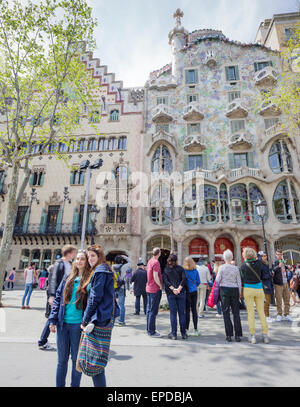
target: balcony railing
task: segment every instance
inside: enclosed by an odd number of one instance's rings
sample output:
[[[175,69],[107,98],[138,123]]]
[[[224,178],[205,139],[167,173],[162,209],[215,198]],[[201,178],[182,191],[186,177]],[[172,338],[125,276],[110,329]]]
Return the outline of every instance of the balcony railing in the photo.
[[[279,136],[286,136],[286,131],[283,126],[281,122],[277,122],[277,123],[266,130],[265,129],[265,134],[261,141],[260,146],[261,150],[264,151],[268,143],[274,139]]]
[[[244,107],[241,99],[239,98],[228,104],[226,116],[230,118],[245,118],[248,114],[248,110]]]
[[[271,101],[264,102],[260,105],[259,114],[262,116],[277,116],[281,114],[281,112],[279,108],[270,100]]]
[[[49,224],[45,226],[38,224],[31,224],[25,225],[27,224],[21,225],[15,225],[14,230],[14,236],[31,235],[45,235],[49,236],[60,235],[81,235],[82,226],[75,223],[69,223]],[[89,225],[86,229],[86,234],[90,236],[93,232],[93,228]]]
[[[232,169],[223,171],[215,170],[208,170],[202,169],[186,171],[184,173],[184,181],[186,182],[198,176],[202,176],[205,180],[217,182],[220,176],[220,174],[225,177],[230,181],[232,181],[249,176],[259,179],[263,179],[263,176],[261,170],[257,168],[241,167],[243,168]]]
[[[152,121],[155,123],[170,123],[172,120],[173,122],[173,117],[168,106],[164,104],[158,104],[152,111]]]
[[[277,79],[277,73],[271,66],[267,66],[262,69],[258,71],[255,75],[255,81],[256,85],[261,85],[268,86],[273,85],[276,83]]]
[[[231,169],[227,175],[229,180],[233,180],[249,176],[257,178],[263,178],[261,170],[257,168],[241,167],[242,168],[232,169]]]
[[[203,119],[204,118],[204,114],[201,112],[201,108],[199,103],[197,102],[191,102],[186,106],[184,107],[183,114],[183,119],[187,121],[198,121]]]
[[[232,149],[239,149],[241,148],[246,149],[252,147],[252,142],[250,133],[243,131],[245,132],[241,132],[235,133],[230,137],[229,146]]]
[[[201,134],[191,134],[189,135],[188,135],[184,138],[183,145],[184,150],[188,152],[201,152],[206,149],[206,144],[204,138]]]

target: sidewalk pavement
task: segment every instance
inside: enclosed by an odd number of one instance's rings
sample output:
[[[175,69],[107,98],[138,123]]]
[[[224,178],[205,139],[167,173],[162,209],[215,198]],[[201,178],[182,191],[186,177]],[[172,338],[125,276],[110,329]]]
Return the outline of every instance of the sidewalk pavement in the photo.
[[[293,381],[294,374],[299,374],[300,362],[299,342],[300,322],[300,306],[291,308],[291,313],[296,319],[295,323],[283,322],[279,323],[273,322],[269,327],[270,345],[263,344],[260,338],[261,332],[259,320],[256,321],[258,344],[250,345],[247,340],[248,332],[246,311],[240,311],[244,335],[241,343],[226,343],[225,338],[223,318],[216,318],[216,310],[207,309],[205,317],[198,320],[199,337],[189,337],[187,341],[182,341],[179,333],[177,341],[172,341],[167,338],[170,328],[169,311],[159,312],[157,319],[157,329],[162,334],[162,338],[151,338],[146,333],[146,320],[143,312],[138,316],[134,315],[134,295],[126,294],[126,326],[120,328],[117,323],[113,331],[110,360],[106,371],[108,386],[168,386],[172,387],[181,386],[290,386],[289,377]],[[29,310],[21,310],[22,290],[3,291],[4,308],[0,310],[0,385],[9,387],[18,386],[55,386],[55,375],[57,359],[56,353],[38,350],[37,342],[46,321],[45,315],[46,293],[37,289],[32,293]],[[81,386],[92,386],[91,379],[83,375]],[[50,334],[49,342],[55,345],[55,334]],[[6,319],[5,333],[3,327],[3,311]],[[271,315],[275,316],[276,308],[271,306]],[[161,303],[167,302],[165,294],[163,295]],[[67,386],[70,381],[70,366],[69,368]]]

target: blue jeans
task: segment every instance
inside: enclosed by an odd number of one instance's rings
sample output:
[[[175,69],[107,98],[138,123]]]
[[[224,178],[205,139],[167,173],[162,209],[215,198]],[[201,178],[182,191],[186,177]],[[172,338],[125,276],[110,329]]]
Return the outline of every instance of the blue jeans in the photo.
[[[135,310],[136,314],[139,314],[140,312],[140,301],[142,295],[143,298],[143,304],[144,312],[146,315],[147,305],[147,295],[143,295],[145,294],[141,295],[138,295],[136,296],[135,305]]]
[[[25,291],[22,301],[22,306],[24,306],[26,297],[27,297],[26,305],[28,306],[29,304],[30,299],[32,292],[32,283],[28,284],[26,284],[25,287]]]
[[[125,289],[126,288],[122,287],[118,290],[118,304],[120,309],[120,313],[119,322],[124,323],[125,323]]]
[[[58,361],[56,375],[56,387],[65,387],[69,356],[71,352],[72,366],[71,387],[80,387],[81,374],[76,369],[76,364],[77,356],[81,335],[81,331],[80,324],[70,324],[64,323],[62,328],[57,327],[57,345]]]
[[[222,315],[221,305],[221,301],[218,301],[217,305],[216,303],[217,309],[217,313],[220,315]]]
[[[160,301],[161,300],[162,292],[160,289],[158,292],[154,293],[147,293],[147,315],[146,313],[147,319],[147,331],[149,335],[153,335],[156,331],[156,317],[158,313]]]
[[[50,327],[49,329],[50,323],[48,319],[47,320],[43,330],[39,341],[38,342],[38,346],[42,346],[46,344],[48,340],[48,338],[50,334]]]
[[[177,295],[173,294],[171,294],[167,296],[170,309],[170,314],[171,330],[173,335],[177,337],[177,312],[178,312],[180,328],[181,333],[183,336],[186,332],[186,318],[185,314],[186,300],[186,294],[185,292]]]
[[[106,387],[106,381],[105,374],[105,370],[103,370],[103,372],[97,375],[92,377],[94,385],[94,387]]]

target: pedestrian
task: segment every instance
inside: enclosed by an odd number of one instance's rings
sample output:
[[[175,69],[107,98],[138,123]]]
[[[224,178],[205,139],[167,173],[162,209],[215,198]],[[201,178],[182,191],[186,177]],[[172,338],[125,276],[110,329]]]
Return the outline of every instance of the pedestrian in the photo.
[[[265,296],[262,282],[264,275],[263,267],[261,261],[258,260],[256,251],[252,248],[247,247],[243,249],[243,254],[244,262],[241,267],[241,273],[243,288],[243,295],[245,299],[248,316],[248,323],[250,334],[249,339],[249,343],[256,344],[255,329],[255,316],[254,303],[259,317],[262,330],[263,342],[265,343],[269,343],[268,332],[268,326],[264,310],[264,304]]]
[[[156,331],[156,318],[159,310],[159,306],[162,294],[162,276],[160,264],[158,260],[161,254],[161,250],[157,247],[152,250],[153,257],[147,262],[147,283],[146,287],[147,297],[147,312],[146,316],[147,320],[147,332],[150,337],[161,337],[160,333]]]
[[[120,316],[118,321],[118,325],[121,326],[125,326],[125,315],[126,311],[125,306],[126,291],[125,284],[125,279],[126,273],[124,267],[123,269],[124,264],[124,261],[123,256],[119,255],[118,254],[115,258],[115,263],[112,267],[113,272],[118,274],[119,278],[117,287],[116,292],[116,298],[118,299],[118,303],[120,310]]]
[[[198,288],[197,299],[197,305],[199,318],[204,318],[204,311],[207,301],[208,287],[209,289],[208,283],[211,282],[212,278],[212,274],[210,272],[208,267],[204,265],[204,261],[203,259],[199,259],[196,268],[199,274],[199,278],[201,282],[201,283]]]
[[[199,336],[198,326],[197,302],[198,292],[198,288],[201,282],[198,271],[196,265],[194,261],[191,257],[186,257],[184,261],[183,266],[185,272],[187,284],[186,303],[186,326],[187,336],[182,338],[186,340],[188,335]],[[190,314],[192,310],[193,323],[194,327],[194,332],[189,334]]]
[[[187,283],[185,274],[185,270],[181,266],[177,264],[177,257],[175,254],[171,254],[167,260],[167,265],[164,270],[163,277],[164,285],[169,305],[170,311],[170,317],[171,331],[168,335],[168,339],[177,340],[177,313],[179,318],[179,322],[182,339],[187,339],[186,330],[186,319],[185,315],[186,301],[186,291]]]
[[[38,343],[39,349],[49,351],[53,351],[56,349],[51,345],[49,344],[48,339],[50,332],[49,325],[50,325],[48,317],[49,317],[55,296],[56,296],[56,292],[62,280],[70,274],[72,270],[72,266],[71,262],[74,258],[76,254],[76,248],[72,245],[65,245],[62,249],[62,258],[56,260],[54,265],[50,266],[49,278],[49,282],[47,290],[47,301],[46,314],[47,320]]]
[[[272,281],[272,277],[270,271],[268,259],[266,253],[262,252],[259,252],[257,256],[259,260],[261,260],[262,271],[263,273],[262,280],[264,293],[265,297],[264,304],[264,310],[267,322],[268,323],[272,323],[275,319],[271,317],[270,318],[270,313],[269,309],[270,307],[272,294],[274,290]]]
[[[283,258],[283,254],[281,250],[276,250],[276,260],[272,266],[273,281],[275,292],[275,296],[277,309],[277,313],[276,322],[282,322],[282,301],[284,304],[284,315],[283,319],[290,322],[293,322],[293,320],[289,314],[290,310],[290,297],[288,281],[287,276],[287,269],[285,261]]]
[[[35,265],[34,263],[31,263],[29,267],[25,268],[24,273],[25,286],[25,290],[24,295],[22,299],[22,309],[30,309],[30,308],[29,304],[33,288],[33,284],[36,278]],[[26,307],[25,304],[25,298],[26,300]]]
[[[297,291],[299,287],[299,277],[300,271],[299,269],[295,267],[295,270],[291,279],[289,283],[290,289],[290,295],[293,301],[292,307],[293,306],[298,305],[299,301],[297,298]]]
[[[7,288],[9,289],[11,284],[11,288],[13,291],[15,279],[16,273],[16,269],[14,266],[13,268],[10,272],[7,278],[6,277],[7,283]]]
[[[147,277],[147,272],[145,268],[145,266],[141,258],[140,258],[137,264],[138,267],[134,273],[131,279],[134,295],[136,297],[135,304],[135,311],[134,315],[139,315],[140,313],[140,302],[141,296],[143,299],[143,307],[144,313],[146,316],[147,304],[147,295],[146,291]]]
[[[45,289],[45,283],[49,274],[47,270],[44,267],[39,274],[40,288],[41,290]]]
[[[233,254],[229,249],[223,252],[223,258],[226,263],[219,267],[216,282],[219,283],[220,289],[220,297],[221,301],[226,337],[226,341],[231,342],[234,334],[235,337],[235,341],[240,342],[243,335],[240,317],[239,303],[239,299],[241,296],[242,289],[240,273],[238,267],[231,264],[233,258]],[[230,316],[230,309],[232,310],[233,316],[233,325]]]
[[[72,364],[71,387],[80,387],[81,374],[76,369],[76,364],[78,351],[81,335],[81,324],[83,316],[83,312],[87,303],[87,292],[86,288],[91,278],[91,272],[86,251],[79,250],[70,274],[62,280],[57,290],[49,318],[49,322],[50,332],[57,334],[56,337],[58,360],[56,374],[56,387],[65,387],[69,356],[71,353]]]
[[[84,313],[81,326],[84,331],[89,324],[95,324],[91,333],[93,348],[87,348],[87,364],[91,363],[90,367],[97,370],[93,372],[92,379],[95,387],[106,387],[105,369],[101,365],[100,359],[104,352],[108,358],[110,340],[110,336],[115,318],[119,315],[119,308],[115,301],[114,279],[112,270],[106,262],[105,256],[101,245],[92,245],[87,248],[88,261],[91,268],[92,275],[90,285],[88,300]],[[79,363],[80,361],[80,349],[79,350]],[[87,371],[82,372],[87,373]],[[105,344],[103,345],[104,340]]]

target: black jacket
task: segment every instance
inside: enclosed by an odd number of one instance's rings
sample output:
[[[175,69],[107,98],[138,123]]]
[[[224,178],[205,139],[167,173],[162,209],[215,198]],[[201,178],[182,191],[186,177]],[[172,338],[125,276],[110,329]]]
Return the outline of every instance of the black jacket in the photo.
[[[184,269],[181,266],[177,265],[173,267],[166,266],[164,270],[163,277],[163,282],[164,280],[166,294],[169,295],[173,294],[169,287],[172,286],[176,288],[178,288],[181,284],[182,288],[182,292],[186,292],[187,283]]]
[[[279,261],[277,259],[273,265],[272,264],[273,279],[273,283],[277,285],[283,285],[282,269],[281,268],[279,265]],[[288,271],[286,265],[285,268],[286,272]]]
[[[243,287],[245,283],[248,284],[256,284],[262,281],[263,279],[263,269],[262,264],[260,260],[255,260],[251,262],[249,262],[249,265],[253,268],[256,273],[256,275],[249,267],[246,262],[243,263],[240,270],[241,274],[242,285]]]
[[[270,272],[269,265],[262,262],[261,263],[263,271],[263,277],[262,281],[263,283],[263,287],[265,294],[272,294],[274,289],[273,288],[272,277]]]
[[[58,259],[54,264],[52,271],[50,271],[49,275],[47,292],[49,296],[54,296],[55,298],[56,292],[65,274],[65,267],[63,259]]]
[[[133,274],[132,278],[131,279],[131,283],[134,283],[134,294],[135,296],[146,295],[147,273],[147,271],[141,268],[138,268]]]

